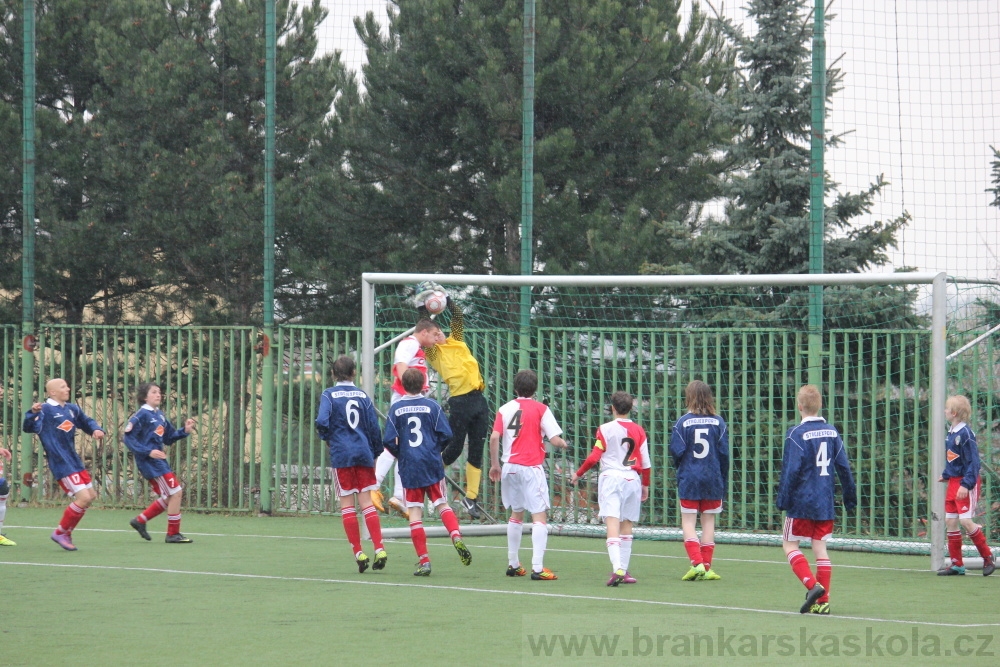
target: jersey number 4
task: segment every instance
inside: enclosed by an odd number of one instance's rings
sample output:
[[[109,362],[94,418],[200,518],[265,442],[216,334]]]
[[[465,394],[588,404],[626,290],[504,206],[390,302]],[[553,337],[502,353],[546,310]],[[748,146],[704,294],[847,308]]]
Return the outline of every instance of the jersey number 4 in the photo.
[[[828,443],[825,441],[821,441],[819,445],[816,456],[816,466],[821,469],[819,475],[822,476],[829,476],[829,471],[828,469],[831,462],[828,452]]]
[[[522,410],[519,409],[514,413],[510,422],[507,427],[507,429],[513,431],[512,438],[516,439],[523,425],[522,422]]]

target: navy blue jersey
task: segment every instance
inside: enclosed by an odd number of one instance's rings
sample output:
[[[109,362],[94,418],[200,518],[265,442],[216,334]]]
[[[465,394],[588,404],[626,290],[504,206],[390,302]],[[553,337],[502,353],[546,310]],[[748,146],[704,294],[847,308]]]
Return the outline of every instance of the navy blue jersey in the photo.
[[[961,478],[961,486],[971,490],[976,486],[980,473],[981,464],[975,435],[965,422],[961,422],[950,429],[946,439],[946,461],[942,477],[946,479]]]
[[[123,441],[133,454],[140,473],[147,479],[152,479],[172,471],[166,459],[150,458],[150,453],[155,450],[164,451],[164,447],[188,435],[184,430],[175,428],[160,410],[144,404],[129,420],[124,430]]]
[[[688,500],[720,500],[725,498],[729,471],[729,447],[727,426],[722,417],[687,413],[678,420],[672,431],[669,452],[677,470],[678,498]]]
[[[823,521],[835,519],[834,494],[834,477],[831,473],[831,466],[835,469],[841,483],[845,508],[850,511],[857,505],[856,490],[845,446],[836,428],[828,424],[822,417],[806,417],[800,424],[789,429],[785,439],[782,469],[776,503],[779,510],[786,511],[789,517]]]
[[[328,443],[331,467],[338,468],[358,466],[373,467],[376,458],[383,450],[380,427],[375,409],[368,395],[350,382],[338,382],[335,386],[325,390],[321,396],[319,410],[315,423],[320,437]]]
[[[440,482],[444,477],[444,468],[441,453],[452,435],[450,425],[440,405],[434,400],[420,396],[405,395],[391,407],[387,420],[384,439],[385,447],[398,459],[398,468],[403,487],[407,489],[423,488]]]
[[[90,436],[97,430],[105,431],[96,421],[85,414],[79,406],[69,403],[62,405],[52,399],[48,399],[43,403],[39,414],[29,411],[25,413],[22,429],[25,433],[37,434],[42,444],[53,477],[60,479],[86,469],[76,449],[74,436],[78,427]]]

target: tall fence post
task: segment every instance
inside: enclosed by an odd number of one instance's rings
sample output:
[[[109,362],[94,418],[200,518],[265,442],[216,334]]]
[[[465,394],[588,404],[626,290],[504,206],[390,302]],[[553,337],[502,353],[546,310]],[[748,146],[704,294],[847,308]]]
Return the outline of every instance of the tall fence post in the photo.
[[[24,0],[23,7],[23,123],[22,127],[23,161],[23,174],[22,211],[23,215],[22,280],[22,291],[21,410],[22,414],[30,408],[32,400],[35,343],[34,331],[35,227],[35,147],[34,143],[35,125],[35,11],[34,0]],[[31,469],[32,435],[22,433],[20,438],[19,459],[21,472]],[[31,488],[22,484],[20,493],[23,501],[31,500]]]
[[[945,484],[937,483],[943,473],[945,456],[945,429],[944,412],[947,388],[946,383],[947,291],[947,273],[940,273],[934,278],[932,290],[931,359],[930,410],[929,421],[930,444],[928,466],[928,483],[930,487],[930,508],[931,566],[933,570],[942,569],[944,562],[945,528],[944,505]]]
[[[815,0],[812,51],[811,120],[810,228],[809,237],[809,273],[822,274],[824,270],[824,206],[825,184],[824,157],[825,128],[824,123],[826,90],[825,39],[825,0]],[[815,284],[809,286],[809,317],[808,382],[820,387],[822,381],[823,311],[823,285]]]
[[[524,0],[523,17],[523,77],[522,100],[522,201],[521,224],[521,275],[529,275],[533,274],[533,162],[534,140],[534,94],[535,82],[534,71],[535,49],[535,0]],[[531,287],[523,284],[520,288],[519,328],[519,367],[529,368]]]

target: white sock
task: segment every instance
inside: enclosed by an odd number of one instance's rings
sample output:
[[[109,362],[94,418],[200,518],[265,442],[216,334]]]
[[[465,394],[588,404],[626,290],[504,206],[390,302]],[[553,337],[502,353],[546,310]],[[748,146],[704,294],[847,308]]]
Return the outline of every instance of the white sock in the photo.
[[[397,463],[394,468],[394,487],[393,496],[405,502],[403,486],[401,480]],[[426,512],[426,506],[425,508],[425,514]]]
[[[7,501],[9,494],[0,496],[0,532],[2,532],[4,522],[7,509]]]
[[[511,567],[518,567],[519,563],[519,558],[518,553],[521,542],[523,529],[523,525],[521,521],[510,520],[507,525],[508,562]]]
[[[620,538],[621,567],[627,571],[629,567],[630,559],[632,549],[633,535],[622,535]]]
[[[534,572],[541,572],[543,568],[544,553],[546,548],[548,532],[546,523],[534,522],[532,526],[532,543],[533,547],[532,562],[532,568]]]
[[[375,470],[376,482],[381,485],[396,459],[385,449],[376,460]]]
[[[621,549],[621,542],[620,538],[612,538],[608,537],[606,541],[607,548],[612,567],[612,572],[622,568]]]

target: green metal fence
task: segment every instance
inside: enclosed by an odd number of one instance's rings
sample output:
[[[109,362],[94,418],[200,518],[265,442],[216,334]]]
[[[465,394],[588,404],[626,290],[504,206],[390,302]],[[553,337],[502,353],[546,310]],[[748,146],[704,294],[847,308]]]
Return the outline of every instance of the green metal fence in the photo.
[[[675,480],[665,453],[672,425],[684,411],[683,392],[688,380],[702,378],[714,387],[720,412],[729,422],[733,464],[726,512],[720,517],[720,529],[772,533],[780,528],[780,517],[773,505],[785,430],[796,421],[795,392],[807,377],[807,334],[777,329],[630,329],[544,328],[536,330],[535,366],[540,372],[539,396],[551,406],[573,448],[550,458],[554,521],[596,524],[596,482],[572,488],[568,476],[589,452],[598,425],[607,419],[607,397],[619,388],[637,397],[637,418],[649,434],[654,465],[654,486],[642,520],[647,525],[678,526]],[[101,445],[81,434],[78,443],[105,506],[141,506],[149,501],[147,488],[119,436],[135,406],[132,396],[138,383],[152,379],[164,386],[166,414],[177,424],[189,415],[197,420],[197,432],[171,449],[170,461],[185,486],[185,506],[199,509],[254,510],[259,504],[262,380],[256,328],[175,328],[41,325],[36,372],[30,383],[41,397],[47,378],[65,377],[76,401],[108,430]],[[926,331],[833,330],[826,333],[825,414],[844,433],[862,500],[856,512],[840,518],[839,536],[922,541],[928,500],[927,458],[929,341]],[[336,504],[325,446],[316,435],[314,425],[320,392],[331,383],[329,368],[336,356],[358,352],[360,329],[282,326],[275,338],[276,404],[274,468],[262,473],[272,476],[275,510],[282,512],[335,512]],[[989,338],[949,364],[949,392],[968,394],[976,407],[977,433],[984,463],[984,498],[992,498],[997,487],[994,426],[1000,422],[998,352]],[[518,368],[516,332],[472,330],[465,335],[485,374],[491,410],[513,397],[511,382]],[[0,362],[6,394],[0,408],[2,445],[18,452],[20,339],[17,327],[0,327]],[[33,499],[43,502],[63,500],[34,439],[22,472],[16,455],[7,475],[18,483],[24,471],[34,475]],[[394,345],[388,345],[376,358],[376,406],[383,414],[388,406]],[[496,487],[484,479],[480,502],[492,513],[502,514]],[[454,464],[449,475],[463,484],[464,458]],[[432,391],[443,403],[447,398],[446,386],[434,385]],[[379,331],[379,345],[399,332]],[[996,534],[994,510],[986,518]]]

